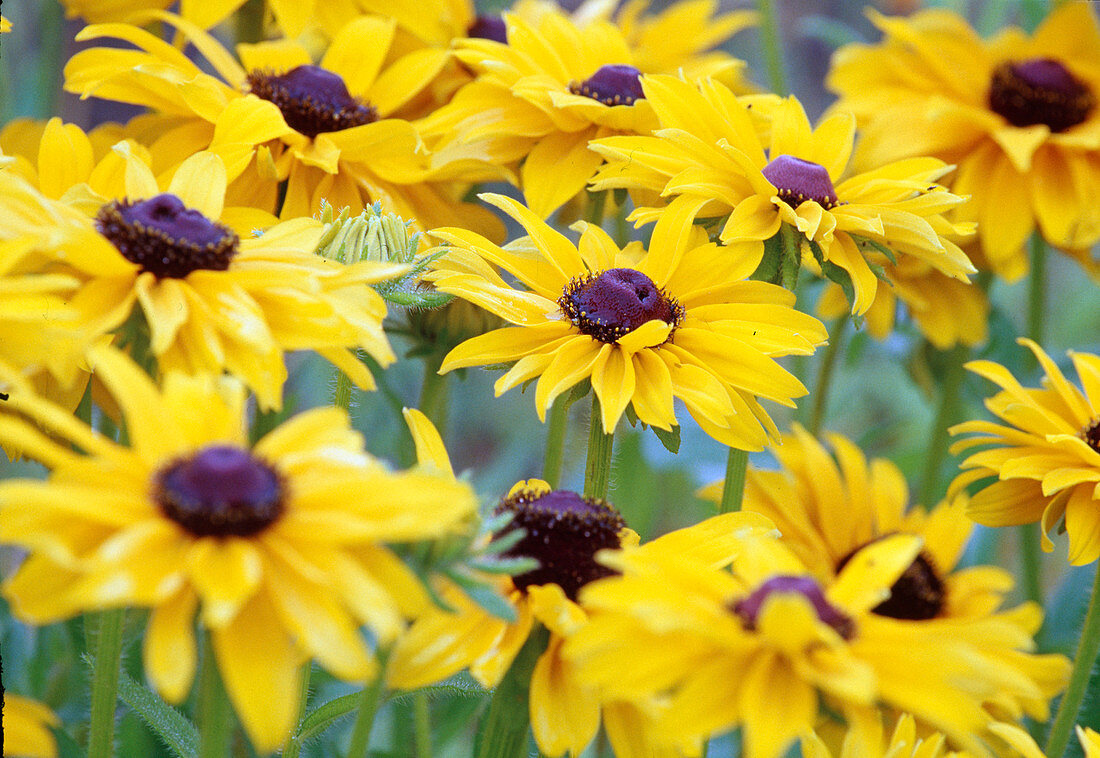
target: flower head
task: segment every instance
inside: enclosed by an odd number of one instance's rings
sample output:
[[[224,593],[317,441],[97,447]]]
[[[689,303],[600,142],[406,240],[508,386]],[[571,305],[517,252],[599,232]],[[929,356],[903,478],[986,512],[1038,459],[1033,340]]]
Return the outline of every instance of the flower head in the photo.
[[[849,294],[853,313],[866,313],[875,297],[882,264],[911,255],[947,275],[964,281],[975,269],[950,236],[968,234],[968,228],[948,225],[941,214],[964,201],[934,182],[951,169],[936,159],[915,159],[885,165],[866,173],[846,177],[856,124],[849,115],[834,115],[812,128],[800,103],[791,97],[767,109],[768,136],[763,140],[750,102],[739,100],[730,89],[715,81],[693,83],[673,76],[646,76],[641,85],[661,125],[653,135],[609,137],[593,141],[592,149],[607,159],[591,184],[596,189],[622,188],[653,191],[666,196],[686,196],[701,203],[700,218],[725,219],[719,235],[734,254],[748,258],[756,269],[764,257],[765,241],[777,236],[784,224],[797,229],[801,246],[814,252],[803,257],[834,279],[841,273],[850,280]],[[640,223],[656,220],[662,208],[636,210],[632,217]]]
[[[746,449],[761,449],[774,426],[757,399],[762,396],[789,406],[806,389],[774,361],[775,356],[811,353],[827,336],[820,322],[793,309],[793,296],[774,285],[744,279],[752,269],[726,256],[689,222],[698,205],[676,204],[657,222],[647,253],[635,242],[621,250],[599,226],[583,224],[577,246],[515,201],[498,195],[481,195],[524,225],[530,236],[501,249],[478,235],[459,229],[438,229],[432,234],[453,246],[431,275],[437,287],[477,304],[514,324],[466,341],[446,355],[442,371],[468,366],[516,362],[495,385],[497,394],[540,376],[534,401],[541,419],[556,396],[588,378],[601,404],[603,429],[611,434],[628,404],[642,421],[667,430],[677,423],[672,400],[682,399],[693,417],[717,440]],[[525,289],[514,289],[493,269],[499,267],[517,279]]]
[[[1017,28],[1006,29],[992,40],[982,40],[960,16],[945,10],[927,10],[904,19],[871,14],[872,20],[886,35],[878,45],[850,45],[838,51],[828,78],[829,86],[842,97],[836,106],[856,113],[862,135],[856,161],[869,166],[912,156],[931,155],[959,165],[952,192],[973,197],[958,213],[961,220],[976,220],[985,267],[1014,280],[1027,270],[1025,242],[1036,226],[1048,243],[1068,250],[1087,261],[1087,249],[1100,239],[1100,216],[1094,199],[1100,194],[1097,168],[1100,164],[1100,28],[1090,3],[1066,3],[1051,13],[1030,38]]]
[[[543,219],[583,189],[603,159],[587,149],[590,139],[617,133],[647,133],[657,125],[654,113],[639,85],[639,77],[650,70],[642,66],[668,64],[668,58],[636,56],[635,48],[619,27],[607,19],[580,21],[546,8],[532,17],[504,13],[507,43],[478,37],[458,41],[455,56],[473,70],[477,78],[457,92],[452,102],[424,121],[424,132],[440,142],[476,146],[477,152],[492,162],[504,166],[523,160],[519,181],[529,208]],[[630,11],[633,24],[637,22],[637,5]],[[661,72],[674,70],[684,62],[676,61],[672,69],[656,69]]]
[[[939,628],[967,641],[991,660],[1003,660],[1025,672],[1038,685],[1022,693],[999,693],[995,704],[1003,718],[1019,719],[1024,713],[1041,721],[1049,717],[1048,702],[1065,685],[1069,664],[1062,655],[1020,655],[1021,638],[1034,636],[1044,618],[1040,608],[1031,602],[1012,609],[1000,608],[1014,581],[1009,573],[993,566],[957,567],[974,524],[966,517],[966,498],[962,495],[928,510],[918,506],[909,509],[908,489],[901,471],[887,459],[867,460],[861,451],[842,435],[827,436],[833,452],[798,425],[772,452],[781,465],[779,470],[750,469],[747,476],[744,509],[764,515],[775,523],[785,543],[822,582],[833,582],[851,560],[890,535],[903,534],[922,537],[922,549],[891,586],[889,597],[871,609],[872,614],[909,623],[914,630]],[[720,498],[721,482],[702,491],[705,497]]]
[[[1029,691],[1035,688],[1023,671],[997,663],[950,628],[915,628],[872,612],[922,549],[919,537],[895,534],[873,543],[845,565],[831,582],[817,579],[780,540],[755,534],[731,538],[724,556],[708,549],[687,550],[682,539],[607,555],[604,560],[622,574],[588,586],[579,596],[590,620],[568,640],[564,656],[576,666],[580,681],[601,686],[604,698],[625,700],[655,713],[657,731],[671,742],[703,738],[742,726],[748,758],[781,756],[795,737],[812,729],[822,708],[844,717],[851,728],[869,729],[879,705],[908,711],[964,744],[981,749],[974,737],[990,719],[983,703],[1001,690]]]
[[[951,484],[955,492],[972,483],[993,478],[971,497],[967,514],[979,523],[992,527],[1040,522],[1043,550],[1054,549],[1048,533],[1062,522],[1069,538],[1069,562],[1074,565],[1085,565],[1100,558],[1100,509],[1097,505],[1096,485],[1100,480],[1100,356],[1074,352],[1069,353],[1084,390],[1069,382],[1055,363],[1032,340],[1020,339],[1035,355],[1045,373],[1041,388],[1024,388],[1007,369],[990,361],[972,361],[966,367],[1002,389],[984,402],[986,406],[1001,422],[969,421],[953,426],[951,433],[973,435],[954,444],[952,452],[983,446],[960,463],[964,471]]]
[[[70,304],[81,330],[92,339],[120,327],[136,313],[147,326],[149,348],[160,370],[193,373],[229,371],[245,380],[265,408],[279,407],[286,374],[283,351],[312,348],[345,371],[362,388],[374,387],[369,371],[349,350],[362,347],[385,366],[394,358],[381,326],[386,304],[369,286],[402,273],[403,266],[366,261],[347,267],[312,254],[321,234],[321,224],[308,218],[273,225],[275,218],[258,210],[226,208],[227,174],[221,158],[205,151],[185,160],[162,188],[149,167],[132,152],[123,149],[113,173],[98,186],[125,187],[125,195],[101,197],[88,183],[73,184],[60,201],[47,198],[9,171],[0,175],[0,239],[25,240],[30,271],[65,272],[76,284]],[[267,229],[255,236],[253,223]]]
[[[433,62],[400,58],[385,66],[396,35],[394,20],[362,16],[346,24],[332,40],[323,58],[316,63],[304,46],[286,39],[237,46],[239,61],[214,38],[186,20],[161,11],[146,16],[172,25],[200,51],[217,75],[208,74],[179,51],[138,27],[113,25],[89,26],[77,36],[83,40],[119,36],[139,49],[121,50],[97,47],[75,54],[66,67],[66,88],[84,97],[92,95],[150,107],[161,134],[151,138],[158,173],[175,167],[183,155],[207,149],[225,160],[231,195],[289,219],[315,213],[321,200],[359,210],[381,198],[396,213],[427,227],[463,221],[491,233],[498,227],[487,211],[457,200],[452,182],[460,177],[470,157],[457,151],[449,165],[429,154],[405,109],[445,63],[445,56]],[[276,207],[280,183],[287,182],[284,200]]]
[[[4,582],[3,591],[18,618],[41,625],[87,611],[113,607],[149,607],[151,614],[144,641],[145,671],[159,693],[176,703],[190,690],[196,667],[195,616],[211,632],[216,659],[230,697],[256,747],[266,753],[282,743],[296,719],[301,660],[313,657],[337,677],[362,682],[374,674],[374,658],[358,628],[365,624],[381,642],[392,642],[404,628],[404,620],[429,604],[419,581],[383,543],[432,539],[462,529],[477,505],[469,486],[433,471],[392,472],[364,452],[363,440],[338,408],[315,409],[292,418],[250,446],[246,424],[246,391],[235,379],[168,374],[159,388],[116,349],[97,347],[90,352],[93,368],[118,402],[131,443],[124,447],[87,428],[62,409],[40,399],[14,376],[0,422],[0,438],[51,468],[48,481],[8,479],[0,487],[0,541],[22,547],[30,554],[18,571]],[[30,421],[66,441],[59,445]]]

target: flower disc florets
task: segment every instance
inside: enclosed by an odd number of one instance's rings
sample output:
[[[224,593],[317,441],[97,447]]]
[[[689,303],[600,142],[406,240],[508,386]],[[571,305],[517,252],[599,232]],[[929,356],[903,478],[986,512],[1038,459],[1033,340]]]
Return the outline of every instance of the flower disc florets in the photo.
[[[768,579],[747,596],[732,605],[732,610],[741,620],[747,630],[756,630],[758,616],[767,600],[773,593],[794,594],[800,595],[810,602],[820,621],[833,629],[844,639],[851,639],[855,632],[854,620],[829,602],[817,581],[808,576],[777,575]]]
[[[502,16],[481,13],[467,29],[467,37],[486,39],[507,44],[507,28]]]
[[[1093,420],[1090,424],[1080,432],[1080,436],[1088,445],[1094,451],[1100,453],[1100,417]]]
[[[1023,61],[1001,63],[993,72],[989,95],[990,108],[1015,126],[1022,127],[1045,123],[1053,133],[1061,132],[1085,121],[1097,100],[1087,85],[1079,80],[1058,61],[1046,58],[1037,58]]]
[[[519,489],[497,506],[495,514],[512,513],[514,518],[498,537],[520,528],[525,530],[524,537],[504,554],[510,557],[528,557],[539,561],[539,568],[513,577],[514,585],[521,590],[531,585],[558,584],[570,600],[575,600],[581,587],[592,581],[615,574],[613,570],[595,561],[595,554],[602,549],[620,548],[619,532],[624,528],[624,521],[615,509],[601,499],[587,498],[571,491],[557,490],[547,492]]]
[[[811,200],[828,210],[836,206],[838,202],[836,191],[826,168],[816,163],[787,155],[780,155],[768,163],[762,170],[764,177],[776,187],[778,196],[791,207],[796,208],[804,201]]]
[[[172,462],[157,473],[154,486],[154,499],[164,514],[194,536],[230,536],[247,537],[261,532],[277,520],[283,511],[284,485],[279,473],[244,449],[225,445],[211,445],[189,456]]]
[[[938,572],[932,559],[926,552],[921,552],[890,588],[890,597],[872,609],[875,614],[897,619],[914,621],[929,620],[938,617],[943,610],[946,602],[946,587]],[[866,545],[858,547],[839,561],[836,568],[837,574]]]
[[[210,220],[199,211],[187,208],[174,194],[164,193],[145,200],[133,202],[122,200],[111,201],[100,209],[95,222],[98,231],[112,243],[126,259],[138,265],[158,278],[183,278],[195,270],[225,271],[238,250],[239,238],[231,229]]]
[[[628,268],[617,268],[573,279],[566,287],[558,303],[563,312],[580,331],[602,342],[611,343],[651,320],[657,319],[671,324],[674,331],[684,318],[684,308],[662,290],[643,272]]]
[[[570,92],[597,100],[609,106],[622,105],[631,105],[637,100],[646,98],[640,83],[641,72],[633,66],[618,64],[603,65],[589,78],[581,82],[570,82],[569,87]]]
[[[323,133],[339,131],[377,121],[378,113],[374,107],[352,96],[349,92],[343,79],[337,74],[317,66],[307,64],[299,66],[281,75],[266,71],[253,71],[248,74],[247,81],[253,94],[276,105],[280,110],[289,127],[311,138]]]

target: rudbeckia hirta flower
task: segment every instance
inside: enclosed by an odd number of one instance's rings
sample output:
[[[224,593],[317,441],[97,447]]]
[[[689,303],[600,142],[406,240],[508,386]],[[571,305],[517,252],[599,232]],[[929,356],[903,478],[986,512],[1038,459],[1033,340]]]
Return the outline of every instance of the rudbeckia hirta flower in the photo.
[[[802,384],[773,360],[778,356],[810,353],[827,338],[822,323],[793,309],[793,294],[771,284],[744,280],[752,270],[705,241],[704,233],[689,223],[696,206],[686,202],[673,207],[657,221],[647,253],[636,242],[620,249],[599,226],[580,223],[581,239],[576,246],[516,201],[488,193],[481,198],[505,211],[524,226],[529,236],[502,249],[476,234],[459,229],[435,230],[433,235],[453,246],[430,276],[438,287],[493,312],[512,324],[466,341],[445,356],[441,371],[476,365],[515,363],[494,385],[497,395],[539,376],[534,400],[540,419],[557,396],[588,378],[601,404],[603,431],[611,434],[629,404],[642,422],[667,430],[677,423],[672,401],[679,397],[704,430],[723,443],[744,449],[761,449],[776,428],[757,398],[764,397],[789,406],[806,391]],[[524,289],[515,289],[502,279],[495,266],[515,277]]]
[[[238,374],[255,392],[262,407],[279,408],[286,374],[283,352],[311,348],[339,367],[362,388],[373,388],[373,378],[351,351],[361,347],[384,365],[395,359],[381,326],[386,304],[370,285],[402,273],[403,267],[366,261],[347,267],[312,254],[321,233],[321,224],[313,219],[298,219],[271,226],[257,237],[247,230],[252,221],[275,218],[249,209],[225,209],[226,173],[220,157],[202,152],[182,163],[163,192],[147,166],[136,158],[124,162],[126,196],[101,199],[88,186],[69,196],[73,203],[51,200],[11,173],[0,171],[0,239],[26,240],[39,267],[73,276],[80,282],[69,304],[78,314],[80,329],[94,337],[119,328],[136,311],[148,326],[148,346],[161,371]]]
[[[145,672],[156,689],[171,702],[180,702],[191,688],[196,666],[195,617],[211,633],[214,653],[229,696],[257,750],[268,753],[282,743],[298,716],[300,664],[311,657],[341,679],[363,683],[376,673],[375,659],[359,628],[365,624],[381,644],[391,643],[404,628],[405,618],[423,610],[429,601],[417,579],[384,543],[434,539],[464,529],[477,504],[469,486],[433,471],[393,472],[365,453],[362,436],[350,428],[346,412],[331,407],[308,411],[290,419],[251,446],[248,441],[246,391],[236,379],[168,374],[159,388],[134,364],[112,347],[90,350],[91,365],[120,407],[130,444],[118,445],[32,393],[16,377],[8,378],[10,397],[0,418],[0,439],[49,466],[49,480],[8,479],[0,485],[0,541],[24,548],[29,556],[2,589],[16,616],[29,623],[47,624],[87,611],[116,607],[149,608],[143,648]]]
[[[886,35],[878,45],[852,45],[837,51],[828,79],[829,87],[841,95],[838,107],[856,113],[862,136],[856,159],[867,167],[911,156],[932,155],[959,166],[951,191],[973,197],[959,212],[961,218],[977,220],[984,265],[1010,280],[1026,273],[1025,241],[1037,226],[1046,241],[1087,261],[1088,250],[1100,237],[1100,213],[1095,202],[1100,193],[1100,29],[1091,3],[1070,2],[1059,5],[1030,38],[1014,27],[987,41],[980,38],[961,17],[946,10],[928,10],[903,19],[871,14],[871,19]]]
[[[646,76],[640,82],[647,101],[658,115],[659,128],[653,135],[610,137],[593,141],[592,149],[607,159],[592,183],[594,189],[622,188],[655,191],[667,196],[686,196],[706,202],[697,215],[705,219],[723,219],[719,238],[757,266],[764,257],[765,241],[776,237],[784,224],[796,230],[801,249],[813,249],[827,275],[838,266],[852,281],[852,313],[866,313],[876,295],[881,264],[909,255],[960,281],[976,270],[950,236],[967,236],[969,228],[949,225],[941,214],[965,201],[934,183],[951,168],[938,159],[920,158],[884,165],[866,173],[846,176],[856,127],[851,115],[833,115],[812,128],[800,103],[792,97],[769,109],[770,138],[762,141],[750,107],[723,84],[708,79],[695,84],[672,76]],[[651,221],[664,211],[656,208],[636,211],[632,217],[641,223]],[[804,256],[809,264],[816,256]]]
[[[1030,602],[1009,610],[999,609],[1014,583],[1010,573],[994,566],[957,567],[974,524],[966,517],[966,496],[944,501],[929,511],[918,505],[909,509],[908,487],[899,468],[885,458],[868,461],[858,447],[841,435],[827,435],[833,453],[798,425],[771,451],[780,463],[780,470],[749,469],[746,481],[743,509],[764,515],[775,523],[785,543],[820,581],[830,583],[852,559],[884,537],[897,533],[922,537],[922,549],[890,589],[890,597],[870,610],[874,614],[907,623],[915,631],[952,635],[971,644],[990,660],[1002,660],[1024,671],[1037,684],[1020,700],[1007,693],[990,702],[1004,718],[1018,719],[1025,714],[1040,721],[1049,718],[1048,701],[1065,686],[1070,664],[1062,655],[1021,655],[1021,640],[1036,634],[1043,620],[1042,608]],[[721,497],[721,482],[703,489],[702,495],[715,500]]]
[[[1100,559],[1100,507],[1096,490],[1100,479],[1100,357],[1086,353],[1069,353],[1083,390],[1068,381],[1056,364],[1036,343],[1026,339],[1018,340],[1034,353],[1045,374],[1041,388],[1023,387],[1004,366],[985,360],[969,362],[965,367],[1002,388],[984,403],[1000,422],[968,421],[952,427],[951,433],[972,435],[952,445],[952,453],[980,446],[985,448],[969,454],[960,465],[964,470],[951,485],[956,491],[977,481],[988,480],[971,498],[967,514],[981,525],[1002,526],[1041,522],[1042,547],[1049,552],[1054,546],[1047,534],[1062,523],[1069,538],[1069,563],[1081,566]]]
[[[982,749],[974,735],[992,720],[982,704],[998,691],[1031,691],[1035,686],[1020,669],[1000,665],[950,630],[923,630],[871,612],[920,552],[922,540],[912,535],[891,535],[867,547],[844,566],[834,581],[820,582],[778,539],[750,536],[724,560],[705,560],[682,549],[605,555],[604,562],[623,573],[588,586],[580,596],[591,618],[566,644],[565,657],[576,665],[580,681],[602,686],[604,697],[622,699],[656,713],[656,729],[668,740],[689,741],[742,727],[746,758],[774,758],[783,754],[795,738],[812,730],[822,712],[842,716],[851,728],[870,729],[881,706],[907,711],[965,746]]]
[[[617,756],[648,756],[661,742],[653,732],[653,719],[628,702],[603,700],[598,688],[578,682],[572,663],[562,657],[563,644],[588,621],[588,612],[576,602],[579,590],[616,572],[596,560],[597,553],[637,545],[638,538],[609,503],[564,490],[553,490],[546,482],[534,479],[517,483],[494,512],[512,514],[512,522],[495,537],[502,538],[519,528],[527,533],[503,556],[535,559],[537,567],[503,582],[502,589],[516,612],[516,620],[510,623],[491,615],[452,586],[443,585],[443,596],[450,608],[433,608],[418,618],[397,643],[388,673],[391,686],[410,689],[438,682],[465,668],[486,688],[497,685],[533,631],[541,625],[550,630],[547,648],[539,655],[530,681],[530,721],[539,750],[547,755],[579,755],[595,736],[601,720]],[[771,524],[754,514],[726,514],[692,528],[699,544],[714,552],[748,530],[771,530]],[[443,449],[433,428],[421,418],[414,432],[419,455]],[[683,535],[664,537],[666,541],[684,540]]]
[[[424,121],[424,133],[449,144],[468,144],[488,160],[503,166],[523,159],[519,181],[528,205],[539,218],[547,218],[561,205],[582,191],[603,159],[587,149],[590,139],[617,133],[648,133],[657,123],[638,81],[643,71],[622,31],[608,20],[579,23],[559,12],[546,11],[531,21],[514,14],[504,14],[508,42],[468,38],[459,42],[454,55],[478,74],[475,80],[457,92],[453,101]]]
[[[215,38],[172,14],[156,13],[148,16],[172,25],[201,53],[218,76],[207,74],[178,50],[137,26],[105,25],[87,27],[77,37],[82,40],[112,37],[131,43],[139,49],[92,48],[75,54],[66,67],[66,88],[74,92],[146,106],[155,112],[154,128],[144,122],[158,176],[195,151],[210,150],[225,159],[234,203],[262,208],[288,218],[313,214],[322,200],[359,210],[379,199],[394,212],[428,227],[463,221],[489,230],[497,227],[490,213],[456,197],[461,190],[451,185],[468,165],[461,150],[448,165],[437,165],[402,110],[434,76],[443,59],[427,64],[418,59],[400,58],[385,66],[396,33],[393,20],[362,16],[346,24],[316,64],[304,46],[285,39],[237,46],[240,63]],[[281,207],[275,208],[280,183],[287,183]]]

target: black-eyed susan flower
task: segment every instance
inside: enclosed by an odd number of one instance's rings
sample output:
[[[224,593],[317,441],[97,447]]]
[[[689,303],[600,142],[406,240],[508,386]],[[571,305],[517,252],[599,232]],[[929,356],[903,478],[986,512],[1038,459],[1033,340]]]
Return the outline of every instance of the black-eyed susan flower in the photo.
[[[541,218],[547,218],[561,205],[582,191],[603,159],[586,148],[590,139],[617,133],[647,133],[658,124],[638,81],[643,72],[623,31],[608,20],[594,20],[583,24],[557,11],[546,10],[530,21],[517,14],[504,14],[507,42],[472,37],[458,42],[454,55],[476,73],[476,79],[457,92],[452,102],[425,120],[424,133],[448,145],[466,145],[494,164],[509,165],[522,159],[519,181],[529,207]]]
[[[468,156],[458,150],[447,165],[438,165],[401,109],[435,76],[435,68],[402,57],[386,65],[396,31],[393,20],[362,16],[348,23],[332,41],[318,64],[304,46],[285,39],[237,46],[240,62],[212,36],[180,18],[163,12],[149,16],[175,26],[200,51],[217,75],[211,76],[176,49],[142,29],[131,26],[89,26],[77,36],[83,40],[111,37],[125,40],[139,49],[90,48],[73,56],[66,67],[66,88],[73,92],[147,106],[157,115],[152,124],[138,122],[148,139],[158,177],[198,150],[210,150],[226,160],[232,203],[258,207],[290,218],[314,214],[322,200],[359,210],[379,199],[394,212],[427,227],[462,222],[486,231],[499,228],[490,213],[457,197],[462,188],[451,185],[466,170]],[[286,181],[285,197],[278,208],[279,183]]]
[[[852,313],[864,314],[875,298],[882,264],[909,255],[962,282],[975,270],[951,236],[968,236],[969,227],[948,224],[941,214],[965,201],[935,183],[951,168],[938,159],[921,158],[884,165],[865,173],[847,176],[856,126],[851,115],[833,115],[812,128],[800,103],[793,96],[768,109],[767,138],[762,140],[750,106],[723,84],[708,80],[694,83],[672,76],[646,76],[640,84],[661,125],[653,135],[610,137],[593,141],[592,149],[607,159],[591,185],[596,189],[623,188],[655,191],[667,196],[683,195],[706,202],[699,212],[700,218],[724,220],[719,236],[738,255],[759,264],[764,257],[765,241],[777,236],[784,224],[797,230],[802,249],[812,245],[826,275],[839,266],[852,281]],[[632,217],[641,222],[652,221],[663,212],[661,208],[637,210]],[[803,256],[809,264],[816,256]]]
[[[981,446],[985,448],[969,454],[960,465],[963,471],[951,485],[955,492],[977,481],[988,480],[971,498],[967,512],[976,522],[994,527],[1040,522],[1043,550],[1054,549],[1048,533],[1063,523],[1069,539],[1068,559],[1072,565],[1085,565],[1100,558],[1100,511],[1095,494],[1100,478],[1100,357],[1086,353],[1069,353],[1083,390],[1068,381],[1056,364],[1036,343],[1026,339],[1018,340],[1034,353],[1045,373],[1041,388],[1023,387],[1004,366],[984,360],[967,363],[966,368],[1001,388],[984,403],[999,421],[967,421],[952,427],[951,433],[970,435],[952,446],[953,453]]]
[[[50,731],[50,727],[58,726],[60,722],[56,715],[46,706],[40,702],[5,691],[3,695],[3,711],[4,745],[5,754],[18,758],[55,758],[57,751],[56,739]]]
[[[512,514],[512,522],[494,538],[506,538],[513,530],[524,529],[524,535],[504,555],[534,559],[538,566],[501,583],[517,614],[514,623],[492,616],[452,586],[444,585],[443,596],[451,608],[435,608],[419,617],[397,643],[389,670],[389,683],[395,687],[414,688],[440,681],[465,668],[485,687],[496,687],[537,623],[549,629],[549,642],[535,664],[530,683],[530,723],[540,750],[547,755],[579,755],[593,738],[602,721],[617,755],[627,758],[666,754],[648,752],[665,747],[653,732],[653,718],[629,702],[602,699],[599,688],[578,682],[573,665],[560,654],[564,643],[589,620],[586,610],[576,602],[580,589],[616,572],[596,560],[596,553],[637,545],[638,538],[609,503],[565,490],[552,490],[546,482],[533,479],[517,483],[496,509],[496,514]],[[746,531],[771,530],[770,522],[752,514],[727,514],[693,527],[699,549],[720,553]],[[433,428],[421,419],[415,432],[419,456],[447,460]],[[681,534],[662,539],[682,540]]]
[[[872,13],[871,20],[886,34],[883,41],[874,45],[851,45],[838,51],[828,78],[829,86],[842,97],[837,106],[856,113],[862,135],[856,158],[861,165],[872,166],[910,156],[932,155],[958,165],[951,191],[972,197],[971,202],[958,210],[961,218],[977,220],[984,265],[1012,280],[1027,272],[1025,242],[1036,226],[1048,242],[1087,260],[1087,249],[1100,238],[1100,220],[1096,200],[1100,193],[1100,33],[1091,3],[1073,3],[1058,6],[1030,38],[1017,28],[1008,28],[989,41],[981,39],[961,17],[946,10],[928,10],[907,18],[891,18]]]
[[[781,288],[762,282],[744,280],[753,269],[723,253],[689,222],[698,205],[676,204],[658,220],[647,253],[635,242],[620,249],[599,226],[581,223],[577,246],[511,198],[488,194],[480,196],[522,223],[529,236],[503,248],[461,228],[436,230],[433,235],[453,246],[430,276],[438,287],[489,310],[512,324],[466,341],[447,354],[441,370],[515,362],[495,384],[496,394],[538,377],[534,400],[540,419],[557,396],[588,378],[601,404],[603,430],[610,435],[629,404],[641,421],[666,430],[677,424],[672,402],[679,397],[706,432],[725,444],[743,449],[761,449],[776,428],[757,398],[767,398],[788,406],[806,391],[801,383],[773,360],[779,355],[810,354],[827,336],[820,322],[793,309],[793,296]],[[524,289],[512,288],[497,272],[498,267],[516,279]]]
[[[337,366],[362,388],[374,387],[370,373],[351,351],[361,347],[385,365],[394,358],[381,326],[386,304],[369,286],[401,273],[403,267],[366,261],[348,267],[312,254],[321,233],[321,223],[307,218],[270,226],[258,237],[250,231],[258,220],[265,226],[276,220],[270,215],[250,209],[225,209],[226,171],[219,156],[203,152],[183,162],[162,190],[148,167],[133,155],[120,163],[125,196],[100,198],[88,185],[79,185],[61,201],[50,200],[14,174],[0,171],[0,240],[25,240],[31,249],[24,257],[38,262],[29,268],[74,276],[79,283],[68,306],[77,312],[80,329],[94,338],[118,328],[136,312],[148,327],[148,346],[161,371],[218,374],[226,370],[244,379],[264,408],[279,408],[285,379],[284,350],[313,349]]]
[[[669,740],[700,739],[741,726],[747,758],[772,758],[783,754],[793,739],[810,731],[824,712],[843,717],[851,728],[869,729],[882,705],[909,712],[964,746],[983,751],[975,736],[992,719],[982,704],[998,691],[1029,692],[1036,688],[1023,671],[985,656],[977,647],[948,630],[923,630],[871,612],[921,551],[921,539],[911,535],[891,535],[872,544],[851,559],[832,582],[820,582],[780,540],[755,536],[742,539],[739,549],[722,561],[706,560],[681,548],[607,554],[603,561],[623,574],[590,585],[581,594],[581,603],[589,611],[589,622],[570,638],[563,653],[576,666],[580,680],[601,686],[605,698],[626,700],[656,713],[656,729]]]
[[[381,644],[391,643],[404,628],[404,620],[429,604],[420,582],[384,543],[432,539],[462,530],[477,506],[470,486],[431,470],[392,471],[365,453],[362,436],[350,428],[346,412],[332,407],[306,411],[249,445],[245,388],[233,378],[168,374],[159,388],[119,351],[99,346],[90,351],[91,364],[120,407],[130,443],[119,445],[74,419],[68,412],[34,396],[17,377],[8,378],[9,399],[0,418],[0,438],[51,469],[48,481],[8,479],[0,487],[0,541],[25,548],[29,556],[2,587],[15,615],[28,623],[45,624],[98,608],[137,607],[151,610],[143,646],[145,671],[155,688],[172,703],[184,699],[191,686],[197,662],[195,620],[211,633],[215,657],[229,696],[257,750],[268,752],[282,743],[297,718],[300,664],[311,657],[339,678],[360,683],[375,675],[375,658],[359,628],[365,624]]]
[[[867,460],[860,449],[842,435],[827,435],[833,452],[798,425],[772,450],[780,465],[779,470],[749,469],[743,508],[764,515],[775,523],[785,542],[821,583],[833,582],[850,560],[884,537],[897,533],[922,537],[922,549],[890,589],[890,597],[870,610],[874,614],[908,623],[915,632],[924,629],[965,639],[989,659],[1020,667],[1036,685],[1018,699],[1008,692],[989,702],[1003,719],[1018,719],[1024,714],[1041,721],[1049,717],[1048,701],[1065,686],[1070,664],[1062,655],[1023,655],[1034,647],[1021,641],[1035,635],[1043,620],[1042,610],[1032,602],[1008,610],[1001,607],[1014,582],[1010,573],[995,566],[957,567],[974,525],[966,516],[966,496],[942,502],[930,510],[909,506],[909,490],[900,469],[886,458]],[[717,500],[721,495],[721,483],[704,488],[702,495]],[[1004,635],[990,632],[1001,627],[1009,629]]]
[[[11,31],[11,22],[7,19],[0,15],[0,33],[6,33]]]

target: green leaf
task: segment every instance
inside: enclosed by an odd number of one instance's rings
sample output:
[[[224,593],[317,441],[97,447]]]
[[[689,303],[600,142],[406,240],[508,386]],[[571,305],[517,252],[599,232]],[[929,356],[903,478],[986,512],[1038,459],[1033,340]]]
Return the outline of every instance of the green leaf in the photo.
[[[852,239],[856,242],[862,253],[868,247],[875,249],[886,257],[892,265],[896,265],[897,261],[895,253],[887,246],[877,241],[864,237],[853,236]]]
[[[674,425],[671,431],[667,431],[655,426],[651,427],[656,436],[667,450],[674,454],[678,454],[681,441],[681,430],[679,425]]]
[[[119,686],[120,698],[129,705],[174,754],[180,758],[192,758],[198,753],[199,743],[198,731],[192,722],[178,710],[168,704],[158,695],[139,683],[124,671],[120,671]]]
[[[781,232],[777,232],[774,236],[764,241],[764,252],[761,262],[755,272],[751,275],[751,279],[778,284],[781,259],[783,255],[783,246],[781,236]]]

